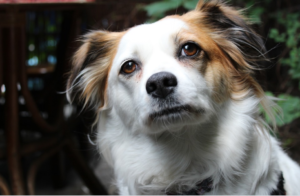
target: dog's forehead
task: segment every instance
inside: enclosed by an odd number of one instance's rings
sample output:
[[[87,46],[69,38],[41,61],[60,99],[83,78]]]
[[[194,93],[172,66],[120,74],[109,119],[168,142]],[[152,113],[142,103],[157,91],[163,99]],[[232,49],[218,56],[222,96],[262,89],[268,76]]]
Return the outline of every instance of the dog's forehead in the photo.
[[[170,17],[168,17],[151,24],[147,24],[139,25],[130,29],[125,35],[123,39],[125,40],[128,39],[132,40],[133,38],[137,40],[138,41],[147,39],[151,42],[152,40],[163,39],[170,36],[175,34],[183,28],[187,28],[187,24],[182,20],[178,18]]]
[[[172,50],[174,48],[170,48],[174,44],[174,40],[177,34],[183,29],[187,29],[188,27],[184,21],[177,18],[168,17],[154,23],[150,24],[145,24],[134,27],[128,30],[121,40],[119,46],[116,58],[121,59],[127,58],[131,56],[137,56],[140,58],[151,55],[152,51],[162,50],[168,52],[168,50]]]

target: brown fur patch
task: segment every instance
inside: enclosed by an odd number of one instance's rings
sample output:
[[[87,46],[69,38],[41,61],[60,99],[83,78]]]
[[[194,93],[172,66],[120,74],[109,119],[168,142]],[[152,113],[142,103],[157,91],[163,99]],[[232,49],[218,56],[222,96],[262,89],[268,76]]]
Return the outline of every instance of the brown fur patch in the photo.
[[[73,58],[73,67],[70,74],[67,87],[69,90],[69,95],[72,100],[76,99],[84,103],[85,107],[88,103],[100,109],[105,106],[106,102],[107,81],[107,77],[111,68],[114,57],[116,55],[118,44],[124,33],[125,32],[113,33],[105,31],[94,31],[89,33],[84,36],[82,45],[75,54]]]
[[[213,86],[214,94],[214,99],[218,102],[224,101],[228,96],[233,94],[250,96],[249,92],[254,93],[257,97],[262,97],[264,93],[260,86],[255,80],[252,74],[253,70],[258,69],[259,61],[266,60],[263,54],[265,50],[262,39],[251,29],[249,24],[245,18],[235,9],[226,5],[220,1],[213,1],[207,2],[203,1],[199,1],[195,10],[188,13],[182,16],[171,16],[183,20],[187,23],[193,36],[207,54],[209,59],[205,69],[204,76],[209,83]]]

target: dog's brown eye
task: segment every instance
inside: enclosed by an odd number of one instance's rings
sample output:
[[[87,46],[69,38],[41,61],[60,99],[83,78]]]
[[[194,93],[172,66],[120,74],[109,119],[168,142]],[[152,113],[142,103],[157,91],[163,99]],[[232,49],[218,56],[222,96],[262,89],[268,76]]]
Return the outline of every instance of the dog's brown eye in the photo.
[[[191,43],[188,43],[184,45],[183,46],[181,51],[181,55],[184,56],[190,56],[188,57],[195,56],[197,53],[198,55],[199,50],[199,47],[195,44]]]
[[[137,64],[133,61],[129,61],[127,62],[122,66],[121,71],[126,74],[129,74],[134,72],[137,68]]]

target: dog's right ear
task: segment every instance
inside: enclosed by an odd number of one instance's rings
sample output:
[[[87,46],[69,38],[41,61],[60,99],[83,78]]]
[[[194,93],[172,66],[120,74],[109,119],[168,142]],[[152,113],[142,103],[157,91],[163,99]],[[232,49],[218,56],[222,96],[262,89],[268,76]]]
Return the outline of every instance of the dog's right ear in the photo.
[[[106,104],[107,79],[112,62],[116,53],[118,44],[123,34],[124,33],[115,33],[104,31],[93,31],[83,36],[82,40],[83,44],[81,46],[74,55],[72,61],[73,66],[70,72],[69,77],[67,84],[67,97],[70,102],[76,101],[81,102],[87,107],[87,103],[97,109],[103,108]]]

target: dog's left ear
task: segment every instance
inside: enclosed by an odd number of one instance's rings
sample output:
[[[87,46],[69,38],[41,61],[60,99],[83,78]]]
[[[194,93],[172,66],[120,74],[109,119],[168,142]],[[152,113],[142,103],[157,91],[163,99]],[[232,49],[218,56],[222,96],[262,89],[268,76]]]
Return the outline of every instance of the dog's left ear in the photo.
[[[257,66],[257,62],[262,60],[266,60],[264,55],[265,51],[264,43],[262,39],[258,34],[253,31],[251,27],[251,23],[243,16],[239,10],[227,5],[219,0],[214,0],[207,2],[204,0],[200,0],[197,5],[195,11],[201,12],[201,23],[203,23],[212,30],[211,36],[215,42],[216,42],[226,55],[232,59],[235,67],[238,68],[246,67],[252,69]]]
[[[72,61],[73,66],[69,75],[67,86],[67,97],[70,102],[76,101],[81,102],[86,106],[88,104],[94,108],[99,109],[103,108],[106,104],[107,100],[106,96],[107,86],[107,79],[111,65],[114,57],[116,53],[117,47],[122,33],[115,33],[104,31],[93,31],[83,36],[83,37],[81,46],[74,55]]]
[[[263,40],[251,27],[251,23],[242,14],[239,10],[224,3],[220,0],[213,0],[209,1],[201,0],[198,3],[194,12],[197,17],[195,22],[205,28],[212,40],[217,46],[218,50],[220,50],[222,57],[220,58],[228,71],[227,75],[230,80],[230,92],[240,94],[248,94],[244,92],[252,91],[259,97],[264,97],[264,92],[253,76],[253,71],[261,68],[262,62],[267,60],[265,56],[265,49]]]

